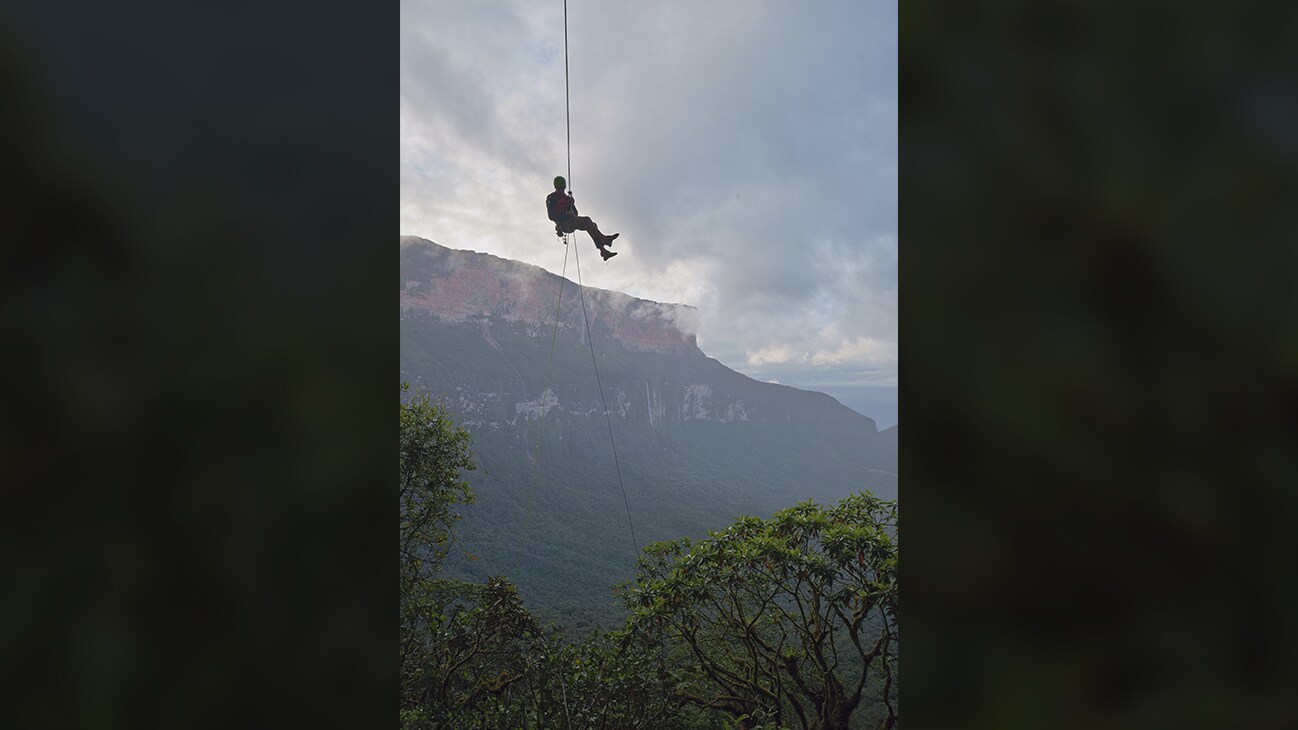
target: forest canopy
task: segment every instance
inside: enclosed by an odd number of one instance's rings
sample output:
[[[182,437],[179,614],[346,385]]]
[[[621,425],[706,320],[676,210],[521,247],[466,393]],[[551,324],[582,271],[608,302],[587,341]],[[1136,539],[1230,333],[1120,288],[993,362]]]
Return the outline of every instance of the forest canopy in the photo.
[[[467,727],[744,728],[894,728],[897,721],[897,505],[861,491],[828,508],[806,501],[765,518],[746,517],[702,540],[679,539],[647,545],[638,560],[636,578],[615,590],[629,613],[622,628],[575,638],[533,616],[507,576],[495,576],[480,584],[446,578],[440,569],[453,540],[458,507],[474,501],[462,472],[474,469],[469,433],[455,426],[445,406],[403,385],[401,408],[400,530],[401,590],[401,722],[403,730]]]

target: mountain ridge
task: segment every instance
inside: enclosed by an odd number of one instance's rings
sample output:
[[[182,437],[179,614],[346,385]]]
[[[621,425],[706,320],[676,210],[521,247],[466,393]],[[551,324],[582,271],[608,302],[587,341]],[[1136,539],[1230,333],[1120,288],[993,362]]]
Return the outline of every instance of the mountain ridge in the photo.
[[[570,621],[612,621],[608,587],[632,576],[636,548],[658,540],[703,536],[743,515],[764,516],[807,499],[828,504],[865,488],[889,500],[897,495],[897,426],[879,432],[876,423],[825,394],[757,380],[728,368],[698,348],[688,319],[698,310],[585,289],[589,324],[584,320],[576,285],[540,268],[474,252],[458,252],[422,239],[402,237],[401,378],[445,401],[457,423],[471,433],[479,470],[466,475],[479,500],[465,512],[460,535],[465,558],[451,570],[474,581],[504,572],[552,618]]]

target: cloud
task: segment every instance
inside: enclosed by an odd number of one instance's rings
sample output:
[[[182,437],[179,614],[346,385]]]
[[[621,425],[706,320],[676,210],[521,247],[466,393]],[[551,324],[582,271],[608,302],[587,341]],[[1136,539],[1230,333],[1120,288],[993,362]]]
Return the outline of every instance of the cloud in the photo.
[[[699,320],[697,308],[685,305],[639,300],[640,304],[636,307],[627,310],[631,319],[650,323],[665,322],[674,327],[683,334],[688,335],[696,334]]]
[[[822,336],[808,347],[802,349],[787,345],[779,345],[759,348],[746,353],[746,362],[752,366],[759,367],[776,365],[787,366],[792,365],[811,366],[874,365],[894,363],[897,355],[896,342],[868,337],[861,337],[845,341],[840,338]]]
[[[897,356],[897,346],[895,342],[869,337],[862,337],[847,341],[838,341],[836,345],[830,343],[812,355],[811,360],[812,365],[825,365],[834,366],[846,364],[882,364],[895,363]]]
[[[571,183],[580,209],[608,232],[619,232],[618,258],[602,263],[586,235],[578,232],[575,251],[558,244],[541,208],[553,175],[568,173],[562,7],[526,2],[402,3],[402,232],[532,263],[575,279],[578,254],[584,283],[658,301],[693,305],[700,346],[710,355],[750,375],[765,373],[791,385],[835,371],[844,381],[895,379],[897,268],[896,4],[869,0],[799,4],[780,1],[714,0],[706,3],[665,1],[652,3],[570,3],[568,20],[571,97]]]

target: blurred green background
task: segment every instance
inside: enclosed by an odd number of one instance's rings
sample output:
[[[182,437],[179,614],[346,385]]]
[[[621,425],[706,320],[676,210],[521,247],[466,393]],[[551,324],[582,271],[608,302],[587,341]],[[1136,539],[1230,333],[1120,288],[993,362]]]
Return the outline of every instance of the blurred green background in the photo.
[[[4,600],[0,604],[0,724],[7,727],[360,726],[396,711],[396,509],[384,489],[395,474],[397,325],[390,281],[396,273],[397,6],[358,8],[346,4],[74,3],[55,1],[0,9],[0,292],[5,373],[0,419]]]
[[[901,5],[901,406],[908,426],[901,442],[904,614],[903,716],[908,726],[978,728],[1277,728],[1298,726],[1296,643],[1298,426],[1298,221],[1294,193],[1298,9],[1288,5],[988,2],[950,7],[910,1]]]

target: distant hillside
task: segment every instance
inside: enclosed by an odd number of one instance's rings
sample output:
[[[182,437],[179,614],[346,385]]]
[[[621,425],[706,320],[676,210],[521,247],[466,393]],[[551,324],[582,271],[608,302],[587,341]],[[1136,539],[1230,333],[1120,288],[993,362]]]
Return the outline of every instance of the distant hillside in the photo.
[[[479,469],[468,478],[479,496],[476,504],[463,510],[459,546],[467,554],[454,569],[475,581],[502,572],[514,580],[537,611],[575,626],[612,617],[609,586],[632,576],[634,559],[627,503],[638,545],[725,528],[740,514],[765,515],[811,497],[824,504],[865,488],[890,499],[897,495],[897,428],[879,432],[872,421],[825,395],[753,380],[706,356],[695,344],[696,310],[595,289],[584,290],[592,343],[588,344],[576,284],[530,265],[473,252],[452,250],[419,238],[403,237],[401,255],[401,378],[444,398],[460,424],[472,433]],[[604,397],[602,402],[589,344],[593,346]],[[604,402],[610,411],[612,435],[604,414]]]

